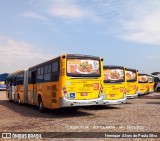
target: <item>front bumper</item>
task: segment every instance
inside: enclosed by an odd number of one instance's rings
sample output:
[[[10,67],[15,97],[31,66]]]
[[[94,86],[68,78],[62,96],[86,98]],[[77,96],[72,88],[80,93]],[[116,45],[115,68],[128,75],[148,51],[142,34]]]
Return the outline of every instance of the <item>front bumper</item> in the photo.
[[[103,105],[118,105],[116,104],[126,103],[127,97],[126,99],[126,95],[123,99],[113,100],[103,100]]]
[[[138,95],[144,95],[150,93],[148,91],[146,92],[139,92]]]
[[[138,97],[138,93],[134,94],[127,94],[127,98],[137,98]]]
[[[151,91],[149,91],[149,93],[153,93],[155,91],[153,90]]]
[[[81,106],[85,106],[98,105],[102,105],[103,103],[103,96],[101,96],[101,97],[97,99],[85,100],[73,100],[67,99],[64,97],[60,98],[60,107],[70,107]]]

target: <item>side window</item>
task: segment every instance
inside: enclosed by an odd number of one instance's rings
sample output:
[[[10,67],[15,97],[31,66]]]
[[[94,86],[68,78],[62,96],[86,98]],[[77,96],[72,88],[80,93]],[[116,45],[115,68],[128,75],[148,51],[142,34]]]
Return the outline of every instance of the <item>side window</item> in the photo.
[[[46,65],[45,68],[45,74],[48,73],[48,65]]]
[[[51,79],[51,65],[45,65],[44,81],[46,82],[49,82]]]
[[[19,74],[19,76],[18,74],[16,78],[14,78],[13,83],[14,87],[17,83],[17,85],[23,85],[24,79],[24,75],[23,74]]]
[[[58,70],[58,65],[59,67],[58,62],[53,62],[52,65],[52,72],[57,72]]]
[[[16,77],[14,77],[13,80],[13,86],[16,86],[17,84]]]
[[[12,84],[10,85],[15,86],[14,83],[15,76],[14,78],[13,76],[12,80]]]
[[[48,72],[51,73],[51,67],[53,66],[49,65]]]
[[[52,63],[52,81],[59,81],[59,73],[60,75],[59,71],[60,73],[59,65],[59,61],[56,61]]]
[[[41,68],[38,68],[38,75],[42,74],[41,73]]]
[[[43,75],[44,71],[44,67],[41,67],[41,73],[39,74]]]
[[[28,83],[31,84],[31,70],[29,70],[28,73]]]
[[[21,84],[25,83],[24,82],[24,74],[21,74]]]
[[[17,75],[16,80],[17,85],[19,85],[19,81],[20,79],[19,75]],[[13,80],[12,81],[13,83]]]
[[[37,78],[36,82],[39,83],[43,82],[44,80],[44,67],[42,66],[43,67],[39,67],[38,70]]]
[[[37,82],[37,70],[33,70],[32,72],[31,70],[31,82],[32,84],[36,84]]]

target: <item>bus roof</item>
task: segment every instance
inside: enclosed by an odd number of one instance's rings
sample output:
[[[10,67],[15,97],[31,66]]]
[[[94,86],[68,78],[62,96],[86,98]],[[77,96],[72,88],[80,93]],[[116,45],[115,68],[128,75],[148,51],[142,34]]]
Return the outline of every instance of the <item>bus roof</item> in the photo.
[[[29,69],[33,69],[39,66],[44,65],[51,62],[55,60],[58,60],[59,58],[64,56],[65,57],[74,58],[72,59],[77,58],[81,58],[79,59],[85,58],[89,58],[100,59],[100,57],[88,55],[78,54],[63,54],[55,58],[53,58],[47,61],[43,62],[31,67],[29,67]],[[101,59],[102,59],[102,58],[101,57]]]
[[[94,58],[99,59],[100,57],[90,55],[76,54],[66,54],[66,56],[70,58],[70,57],[73,58],[71,57],[75,58],[79,57],[77,58],[84,58],[82,57],[89,58]]]
[[[20,73],[26,71],[24,70],[18,70],[16,71],[11,73],[6,77],[9,78],[13,76],[15,76]]]
[[[145,75],[150,76],[148,74],[140,73],[137,74],[140,76]]]
[[[139,71],[137,69],[127,68],[125,69],[127,70],[130,71],[128,70],[133,71]]]
[[[122,66],[110,65],[104,65],[103,67],[104,69],[113,68],[117,68],[124,69],[126,67]]]

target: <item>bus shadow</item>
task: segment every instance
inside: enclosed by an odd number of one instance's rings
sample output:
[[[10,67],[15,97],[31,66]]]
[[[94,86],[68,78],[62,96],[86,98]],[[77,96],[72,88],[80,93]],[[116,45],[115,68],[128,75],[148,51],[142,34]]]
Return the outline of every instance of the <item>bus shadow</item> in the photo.
[[[129,99],[129,101],[128,99],[126,103],[123,103],[126,105],[133,104],[131,101],[134,99]]]
[[[105,105],[97,105],[95,106],[91,106],[83,107],[84,110],[109,110],[116,109],[120,109],[122,108],[118,107],[118,104],[116,108],[116,106],[113,106],[109,105],[111,106],[107,105],[109,106]]]
[[[31,105],[27,104],[19,105],[16,103],[11,101],[5,100],[0,100],[0,106],[5,107],[7,108],[4,111],[7,109],[8,109],[19,114],[23,116],[29,117],[46,118],[60,118],[77,117],[90,116],[95,115],[84,111],[81,111],[81,109],[76,110],[78,111],[72,110],[58,109],[54,110],[46,109],[44,113],[40,113],[38,110],[38,107]]]
[[[137,97],[140,99],[160,99],[160,95],[155,95],[149,94],[151,95],[143,95]]]
[[[155,104],[156,105],[160,104],[160,102],[148,102],[145,104]]]

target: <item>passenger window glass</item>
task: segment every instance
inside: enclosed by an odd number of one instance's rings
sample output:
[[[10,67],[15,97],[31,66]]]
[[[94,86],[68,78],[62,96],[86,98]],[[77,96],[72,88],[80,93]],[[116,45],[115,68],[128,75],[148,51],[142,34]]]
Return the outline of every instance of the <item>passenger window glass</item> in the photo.
[[[45,66],[45,73],[49,72],[48,71],[48,66]]]
[[[52,65],[52,72],[57,72],[58,70],[58,62],[54,62]]]
[[[41,68],[41,74],[45,73],[44,72],[44,68],[42,66]]]
[[[51,65],[49,65],[48,72],[49,73],[51,73]]]
[[[41,73],[41,69],[39,67],[38,69],[38,75],[42,74]]]

